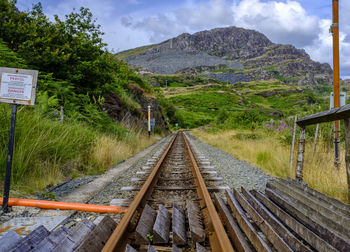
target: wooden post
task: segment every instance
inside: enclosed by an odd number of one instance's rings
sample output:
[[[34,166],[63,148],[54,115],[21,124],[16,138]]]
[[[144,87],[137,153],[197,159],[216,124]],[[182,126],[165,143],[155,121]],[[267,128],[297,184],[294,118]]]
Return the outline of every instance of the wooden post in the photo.
[[[62,105],[60,108],[60,119],[63,124],[64,118],[64,110]]]
[[[296,180],[298,181],[302,181],[303,179],[303,164],[304,160],[305,144],[305,127],[302,127],[300,132],[300,136],[298,144],[298,151],[296,169]]]
[[[328,154],[331,147],[332,137],[333,133],[332,135],[333,131],[333,127],[331,126],[328,137],[327,152]]]
[[[316,151],[316,148],[318,137],[319,128],[320,124],[317,124],[316,127],[315,135],[313,147],[313,153],[317,152]]]
[[[297,116],[295,116],[294,119],[293,128],[292,141],[291,145],[290,158],[290,169],[292,168],[293,164],[293,156],[295,143],[296,127]]]
[[[350,118],[348,118],[344,120],[345,128],[345,160],[347,176],[348,190],[348,199],[350,203]]]

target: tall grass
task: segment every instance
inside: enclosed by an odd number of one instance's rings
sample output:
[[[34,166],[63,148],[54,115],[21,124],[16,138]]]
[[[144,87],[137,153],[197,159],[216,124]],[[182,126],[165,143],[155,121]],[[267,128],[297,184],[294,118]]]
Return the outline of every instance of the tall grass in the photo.
[[[140,131],[127,134],[122,140],[117,136],[104,134],[89,126],[75,122],[63,123],[45,118],[41,113],[33,109],[20,107],[17,117],[14,154],[11,181],[11,189],[17,191],[24,193],[32,193],[47,186],[56,184],[66,179],[89,174],[99,174],[114,166],[118,162],[129,157],[138,151],[156,141],[152,138],[150,139]],[[10,105],[6,104],[0,104],[0,142],[1,146],[0,153],[0,176],[2,184],[5,173],[7,153],[7,149],[10,121]]]
[[[213,134],[203,130],[197,129],[192,131],[192,134],[205,142],[226,152],[259,168],[264,172],[275,177],[287,178],[288,177],[295,178],[295,161],[291,170],[289,167],[290,146],[282,143],[278,137],[278,133],[268,133],[263,130],[250,131],[234,130],[220,131]],[[312,153],[312,144],[311,142],[306,145],[304,168],[304,180],[311,187],[321,192],[347,203],[347,180],[344,160],[339,169],[335,168],[333,162],[334,159],[332,151],[327,152],[326,147],[320,144],[316,153]],[[295,153],[294,162],[296,159],[296,151]],[[344,152],[341,156],[344,157]]]

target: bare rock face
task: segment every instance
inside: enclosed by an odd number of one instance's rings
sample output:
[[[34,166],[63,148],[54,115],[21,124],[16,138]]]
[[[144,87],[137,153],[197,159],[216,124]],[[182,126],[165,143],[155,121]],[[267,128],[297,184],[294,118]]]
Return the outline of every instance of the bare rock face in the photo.
[[[249,79],[264,80],[274,78],[279,79],[285,83],[314,86],[320,83],[330,83],[332,79],[332,68],[326,63],[322,64],[311,60],[309,56],[304,50],[298,49],[291,45],[286,45],[274,44],[264,35],[256,31],[233,27],[227,27],[203,31],[192,34],[185,33],[156,45],[139,55],[126,58],[129,64],[146,69],[154,73],[161,74],[170,74],[178,72],[190,72],[194,73],[200,69],[208,69],[219,68],[223,66],[241,73]]]

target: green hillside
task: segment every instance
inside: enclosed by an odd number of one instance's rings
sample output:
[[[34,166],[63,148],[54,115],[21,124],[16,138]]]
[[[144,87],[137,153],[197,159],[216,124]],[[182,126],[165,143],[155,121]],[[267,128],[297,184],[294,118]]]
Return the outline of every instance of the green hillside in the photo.
[[[265,121],[272,119],[283,119],[293,115],[308,112],[312,110],[326,109],[329,102],[321,98],[321,95],[317,94],[310,90],[302,89],[304,88],[284,84],[278,80],[270,80],[268,81],[254,81],[246,83],[238,83],[233,85],[215,84],[198,85],[191,87],[178,87],[166,88],[162,90],[165,98],[177,108],[179,124],[183,127],[188,128],[193,128],[207,124],[214,123],[220,126],[230,128],[258,127]]]

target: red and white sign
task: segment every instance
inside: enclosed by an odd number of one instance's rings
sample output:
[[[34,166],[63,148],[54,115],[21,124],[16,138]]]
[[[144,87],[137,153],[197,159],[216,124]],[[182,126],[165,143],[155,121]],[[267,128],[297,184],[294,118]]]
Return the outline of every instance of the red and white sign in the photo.
[[[34,70],[21,69],[9,68],[0,68],[0,102],[3,102],[15,104],[33,105],[35,104],[36,88],[37,81],[38,71]]]
[[[26,100],[31,100],[33,77],[32,75],[14,74],[8,73],[4,73],[2,74],[1,83],[1,89],[0,96],[3,98],[15,99]]]

